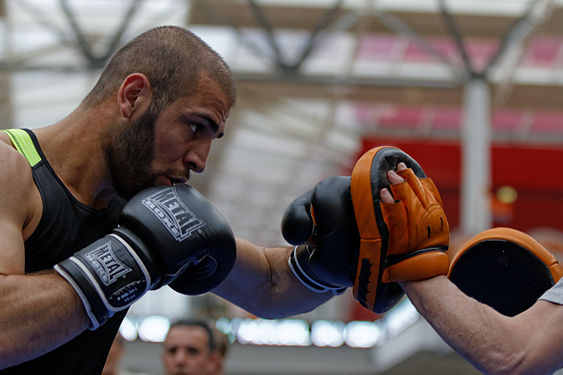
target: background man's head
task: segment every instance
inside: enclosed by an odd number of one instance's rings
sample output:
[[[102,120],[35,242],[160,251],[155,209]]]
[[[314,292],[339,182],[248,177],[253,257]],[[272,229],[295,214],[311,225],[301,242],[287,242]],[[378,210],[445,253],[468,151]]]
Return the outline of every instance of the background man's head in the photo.
[[[230,343],[229,338],[226,334],[222,332],[217,329],[214,329],[215,338],[217,349],[218,358],[216,371],[212,375],[223,375],[225,371],[225,364],[227,356],[229,351]]]
[[[209,375],[214,373],[219,364],[219,356],[217,352],[215,337],[212,330],[205,321],[194,319],[187,319],[174,322],[170,327],[163,344],[163,348],[162,359],[166,375]]]

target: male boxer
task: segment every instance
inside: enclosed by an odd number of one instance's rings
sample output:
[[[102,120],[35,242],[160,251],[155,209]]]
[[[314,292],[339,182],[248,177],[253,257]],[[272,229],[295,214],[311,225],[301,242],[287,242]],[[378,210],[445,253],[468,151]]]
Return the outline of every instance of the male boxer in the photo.
[[[563,366],[563,283],[562,279],[537,300],[538,301],[525,311],[513,317],[502,315],[492,308],[469,297],[462,292],[443,274],[423,280],[400,282],[401,286],[417,309],[451,347],[462,355],[479,370],[487,374],[551,374]],[[388,205],[396,202],[387,188],[380,190],[380,200]],[[405,181],[395,171],[391,170],[387,173],[390,183],[397,186]],[[404,164],[399,164],[398,171],[407,169]],[[389,236],[401,236],[403,233],[390,233]]]
[[[228,225],[205,198],[185,184],[191,171],[202,173],[213,141],[223,135],[230,111],[236,100],[235,84],[226,63],[203,42],[187,30],[176,27],[159,27],[144,33],[127,44],[112,57],[93,89],[74,111],[57,123],[31,131],[15,130],[0,135],[0,319],[0,374],[99,374],[121,321],[130,305],[147,291],[167,285],[182,293],[195,294],[210,290],[259,316],[269,318],[282,317],[308,311],[329,299],[333,294],[311,292],[295,278],[288,265],[291,248],[263,248],[234,237]]]

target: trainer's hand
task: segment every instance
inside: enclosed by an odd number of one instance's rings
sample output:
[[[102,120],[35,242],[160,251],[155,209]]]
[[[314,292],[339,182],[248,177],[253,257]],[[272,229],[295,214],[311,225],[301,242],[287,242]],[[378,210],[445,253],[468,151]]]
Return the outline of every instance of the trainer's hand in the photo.
[[[444,252],[449,246],[449,227],[442,206],[441,198],[433,182],[427,178],[420,179],[408,168],[398,168],[398,174],[390,170],[387,174],[395,202],[389,203],[381,202],[381,210],[389,233],[388,250],[388,263],[382,276],[382,282],[394,282],[418,280],[435,276],[439,274],[447,274],[449,264],[447,256]]]
[[[360,237],[360,251],[354,287],[354,295],[359,302],[369,309],[379,313],[385,312],[401,299],[404,294],[398,282],[424,279],[441,274],[447,274],[449,262],[446,252],[449,242],[449,228],[438,191],[431,179],[426,177],[422,169],[415,160],[401,150],[394,147],[382,146],[366,152],[358,161],[352,173],[351,188],[353,204]]]
[[[387,177],[391,185],[396,185],[404,182],[405,180],[401,177],[393,170],[389,170],[387,173]],[[380,198],[383,203],[392,204],[395,202],[393,197],[387,188],[380,189]],[[406,165],[402,162],[400,162],[397,167],[397,171],[402,171],[407,169]]]
[[[282,221],[282,234],[288,242],[296,246],[289,259],[290,268],[298,280],[309,289],[318,293],[330,292],[334,294],[342,293],[345,289],[353,284],[358,252],[359,241],[350,194],[350,176],[335,176],[324,179],[313,188],[294,200],[285,211]]]
[[[90,329],[96,329],[118,311],[125,309],[149,290],[158,288],[175,280],[185,269],[202,263],[211,264],[227,263],[221,267],[230,269],[234,264],[236,249],[235,239],[229,225],[218,211],[195,189],[187,185],[179,184],[174,186],[149,188],[135,195],[124,208],[120,216],[120,225],[109,234],[91,244],[55,266],[55,270],[71,284],[81,299],[90,321]]]

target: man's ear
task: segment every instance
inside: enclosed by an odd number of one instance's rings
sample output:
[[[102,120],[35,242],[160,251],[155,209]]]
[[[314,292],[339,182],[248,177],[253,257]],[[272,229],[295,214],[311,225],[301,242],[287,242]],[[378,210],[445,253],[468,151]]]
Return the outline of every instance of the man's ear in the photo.
[[[215,351],[210,354],[208,364],[208,371],[213,374],[218,374],[222,373],[222,366],[223,368],[222,358],[217,351]]]
[[[124,118],[131,118],[135,112],[139,111],[143,112],[148,106],[152,98],[152,90],[148,79],[143,73],[132,73],[125,78],[119,88],[118,93],[118,102],[121,114]]]

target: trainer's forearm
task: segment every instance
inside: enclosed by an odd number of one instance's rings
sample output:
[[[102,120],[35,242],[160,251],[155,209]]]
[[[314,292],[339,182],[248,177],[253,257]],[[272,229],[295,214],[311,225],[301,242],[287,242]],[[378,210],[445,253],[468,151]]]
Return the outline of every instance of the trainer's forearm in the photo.
[[[22,275],[0,275],[0,328],[2,333],[0,337],[0,369],[6,368],[21,363],[39,356],[59,346],[73,338],[88,327],[88,323],[84,309],[76,293],[64,279],[53,271],[46,271],[41,273]]]
[[[465,295],[443,275],[434,278],[422,281],[403,283],[401,285],[411,301],[417,309],[447,343],[476,367],[485,373],[511,373],[511,369],[517,366],[521,359],[522,348],[519,335],[515,331],[511,319],[500,314],[491,308]]]
[[[215,293],[259,317],[273,319],[286,317],[310,311],[328,300],[332,295],[328,293],[324,294],[316,294],[305,288],[294,276],[289,269],[288,260],[292,248],[287,247],[273,248],[262,248],[245,241],[237,239],[237,259],[233,269],[227,278],[214,292]]]

